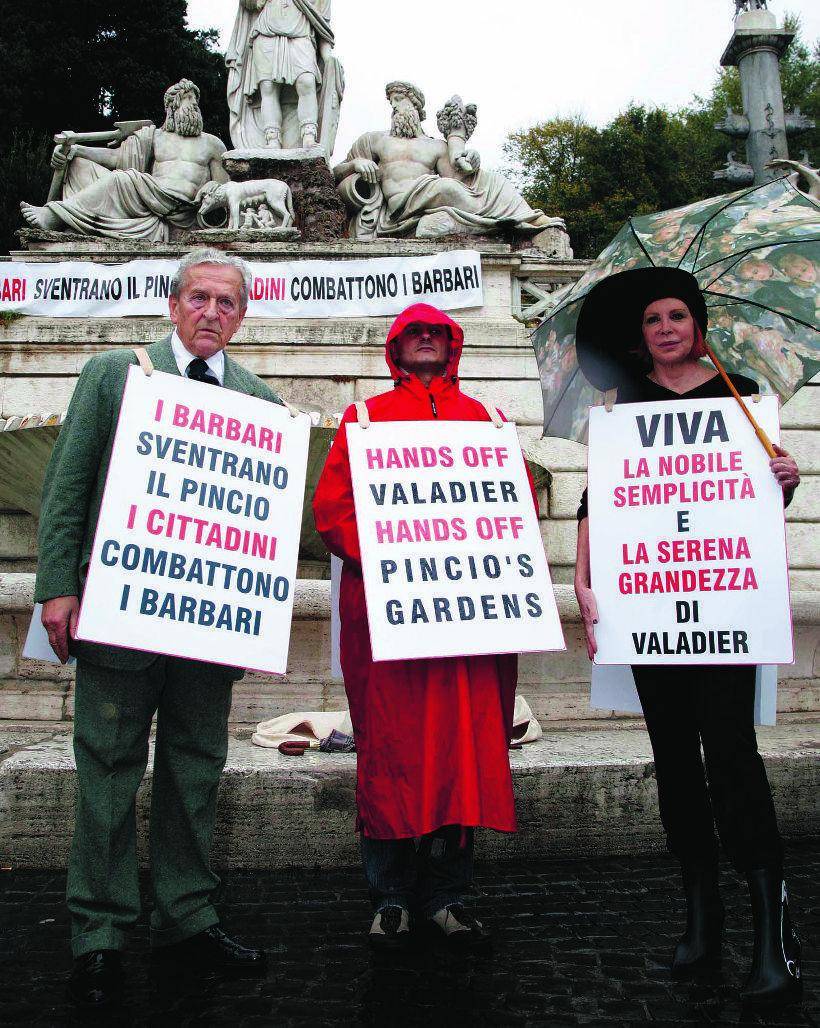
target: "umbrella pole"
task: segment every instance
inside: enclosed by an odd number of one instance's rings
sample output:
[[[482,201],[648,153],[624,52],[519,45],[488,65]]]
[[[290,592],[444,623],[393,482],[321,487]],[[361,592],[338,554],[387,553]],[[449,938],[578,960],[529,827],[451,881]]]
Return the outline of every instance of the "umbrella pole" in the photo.
[[[703,342],[708,356],[713,363],[752,426],[757,437],[772,460],[777,455],[767,434],[760,426],[750,411],[747,405],[735,387],[721,363],[708,343]]]

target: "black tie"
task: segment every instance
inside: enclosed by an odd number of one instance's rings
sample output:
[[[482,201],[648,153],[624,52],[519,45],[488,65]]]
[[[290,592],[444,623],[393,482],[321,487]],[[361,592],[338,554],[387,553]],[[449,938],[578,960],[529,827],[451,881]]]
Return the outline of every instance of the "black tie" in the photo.
[[[220,386],[218,379],[211,371],[206,361],[199,357],[195,357],[189,364],[187,368],[187,377],[194,380],[211,385]]]

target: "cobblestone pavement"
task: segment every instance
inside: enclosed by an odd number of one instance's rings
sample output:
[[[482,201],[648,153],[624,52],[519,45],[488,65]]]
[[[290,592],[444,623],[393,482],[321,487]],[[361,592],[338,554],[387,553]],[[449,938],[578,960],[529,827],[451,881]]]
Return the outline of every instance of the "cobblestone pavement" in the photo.
[[[806,989],[803,1005],[763,1017],[741,1011],[737,993],[751,956],[750,914],[745,888],[728,868],[722,872],[722,890],[727,907],[725,969],[713,982],[673,985],[667,967],[669,952],[682,924],[683,908],[674,862],[664,857],[549,861],[480,866],[476,912],[496,930],[492,955],[455,957],[425,940],[414,953],[393,964],[373,963],[366,944],[369,909],[359,870],[225,873],[221,900],[227,928],[271,951],[271,967],[263,981],[225,980],[211,974],[189,977],[160,975],[148,961],[146,920],[141,920],[128,953],[129,999],[125,1013],[102,1021],[107,1025],[341,1025],[544,1025],[727,1024],[820,1025],[820,841],[792,845],[789,858],[793,904],[804,945]],[[69,966],[66,914],[63,907],[64,873],[0,872],[0,1024],[52,1025],[90,1023],[72,1017],[63,995]]]

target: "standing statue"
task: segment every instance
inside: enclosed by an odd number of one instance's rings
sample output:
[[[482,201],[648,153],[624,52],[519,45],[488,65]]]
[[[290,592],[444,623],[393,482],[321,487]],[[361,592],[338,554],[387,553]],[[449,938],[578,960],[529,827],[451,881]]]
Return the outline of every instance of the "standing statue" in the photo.
[[[330,25],[331,0],[239,0],[237,16],[226,56],[231,139],[236,149],[310,149],[320,143],[329,157],[334,145],[344,84],[343,69],[333,54],[335,38]]]
[[[390,131],[367,132],[355,142],[345,161],[333,169],[337,187],[351,214],[349,232],[352,239],[369,240],[386,236],[410,236],[426,238],[465,234],[485,235],[511,228],[533,234],[546,229],[566,229],[562,219],[547,217],[543,211],[532,209],[512,184],[498,172],[482,170],[479,154],[466,145],[477,124],[476,105],[464,105],[458,96],[453,97],[438,114],[438,125],[444,139],[427,136],[421,126],[425,118],[425,98],[419,89],[407,82],[391,82],[385,90],[393,111]]]
[[[767,0],[735,0],[736,12],[736,16],[745,11],[754,10],[767,10]]]
[[[29,226],[48,231],[71,229],[85,235],[167,242],[173,228],[188,229],[195,227],[199,192],[204,183],[229,181],[220,159],[227,148],[217,137],[204,132],[197,85],[184,78],[167,90],[164,97],[166,118],[162,129],[148,123],[127,136],[116,149],[83,145],[57,146],[52,154],[52,165],[63,179],[62,196],[39,207],[24,202],[19,206]]]

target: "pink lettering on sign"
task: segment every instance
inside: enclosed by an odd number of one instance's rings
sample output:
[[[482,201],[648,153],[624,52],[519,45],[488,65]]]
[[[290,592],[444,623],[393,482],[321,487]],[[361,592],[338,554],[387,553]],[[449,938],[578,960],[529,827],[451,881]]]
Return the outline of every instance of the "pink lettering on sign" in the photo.
[[[147,513],[145,527],[149,534],[197,544],[266,559],[275,560],[277,541],[276,537],[265,534],[179,513],[168,512],[155,508]]]
[[[463,449],[462,456],[466,467],[504,467],[509,457],[508,449],[504,447],[478,447],[468,446]]]
[[[214,412],[209,412],[202,409],[192,409],[182,403],[176,403],[171,420],[174,427],[182,428],[260,449],[279,454],[282,446],[282,433],[265,426],[260,426],[250,422],[246,422]]]
[[[250,298],[256,301],[263,300],[268,301],[274,300],[281,301],[285,299],[286,280],[283,276],[274,278],[254,278],[252,288],[250,294]]]
[[[26,297],[26,280],[23,278],[5,278],[0,281],[0,301],[19,302],[25,301]]]
[[[436,467],[449,468],[453,467],[454,462],[451,448],[446,446],[435,448],[427,446],[419,447],[404,447],[400,448],[390,447],[386,449],[366,449],[366,456],[368,470],[432,468]]]
[[[523,518],[519,516],[502,516],[490,517],[482,516],[476,520],[476,531],[481,540],[502,539],[511,536],[517,540],[525,528]]]

